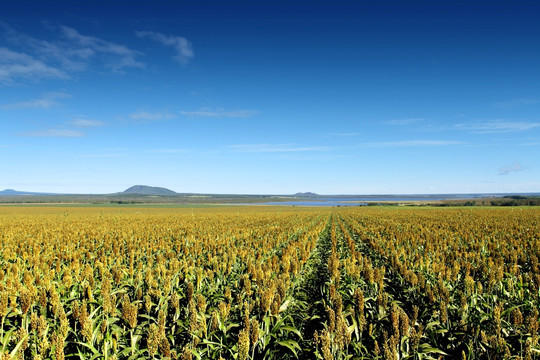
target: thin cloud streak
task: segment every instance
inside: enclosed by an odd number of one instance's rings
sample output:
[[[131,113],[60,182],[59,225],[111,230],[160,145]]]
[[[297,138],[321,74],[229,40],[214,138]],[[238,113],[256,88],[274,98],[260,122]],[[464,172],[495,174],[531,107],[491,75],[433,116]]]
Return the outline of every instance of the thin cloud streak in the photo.
[[[398,119],[385,121],[381,122],[386,125],[397,126],[404,126],[417,124],[425,121],[425,119],[421,118],[408,118],[406,119]]]
[[[128,115],[131,118],[129,119],[136,120],[155,121],[171,119],[175,118],[176,117],[172,114],[167,112],[155,112],[139,111]]]
[[[98,62],[115,72],[121,72],[126,68],[144,68],[145,64],[136,58],[142,53],[131,49],[126,46],[91,36],[83,35],[73,28],[65,26],[54,28],[60,31],[61,36],[54,40],[50,41],[41,40],[24,34],[17,31],[5,23],[0,22],[0,30],[6,41],[21,50],[15,51],[5,48],[0,48],[0,82],[11,83],[16,79],[25,78],[39,79],[44,78],[70,78],[70,73],[84,71],[94,62]]]
[[[515,99],[507,101],[497,102],[496,102],[490,105],[497,108],[514,108],[523,106],[536,104],[540,103],[540,99],[526,98],[522,98],[520,99]]]
[[[449,146],[462,145],[466,143],[459,141],[437,140],[406,140],[404,141],[400,141],[378,142],[372,142],[360,144],[362,147],[379,148],[386,148],[409,147],[426,147]]]
[[[135,59],[140,53],[137,51],[132,50],[125,46],[104,40],[96,37],[83,35],[73,28],[62,26],[60,28],[65,37],[81,47],[79,50],[83,50],[88,59],[98,53],[111,55],[119,57],[113,61],[108,61],[105,65],[117,71],[127,67],[144,68],[145,64]]]
[[[353,137],[361,135],[359,134],[361,133],[352,132],[350,133],[331,133],[327,134],[327,136],[344,137]]]
[[[0,50],[0,82],[11,83],[17,78],[30,78],[34,79],[43,78],[68,78],[67,74],[57,68],[50,66],[39,60],[29,55],[23,53],[12,51],[3,47]]]
[[[200,110],[196,111],[180,111],[180,114],[190,117],[202,117],[221,118],[225,117],[230,118],[245,118],[255,116],[261,113],[260,111],[254,110],[241,110],[229,111],[219,110],[215,111],[209,110]]]
[[[127,154],[117,153],[105,153],[101,154],[85,154],[81,155],[82,157],[91,158],[116,158],[125,157],[126,155]]]
[[[147,38],[157,42],[165,46],[172,47],[176,51],[176,55],[172,58],[178,62],[184,65],[188,63],[194,56],[194,52],[191,43],[187,39],[183,37],[166,35],[160,33],[149,31],[137,31],[136,35],[141,38]]]
[[[526,143],[522,143],[518,145],[522,146],[540,146],[540,142],[528,142]]]
[[[105,124],[103,122],[98,120],[84,119],[75,119],[71,121],[70,120],[69,124],[80,127],[97,127],[102,126]]]
[[[20,134],[21,136],[30,137],[60,137],[71,138],[84,137],[86,134],[80,131],[65,129],[44,129],[46,130],[41,130],[26,132]]]
[[[468,124],[458,124],[453,127],[457,130],[463,130],[478,134],[499,133],[518,132],[531,130],[540,127],[540,122],[527,122],[515,121],[497,120],[492,121],[480,122]]]
[[[190,152],[192,150],[186,149],[179,148],[177,149],[172,148],[173,149],[155,149],[145,150],[141,151],[141,153],[154,154],[181,154]]]
[[[7,24],[0,22],[0,28],[4,28],[4,36],[8,42],[29,50],[44,61],[51,62],[58,62],[61,68],[65,71],[81,71],[86,69],[86,63],[91,57],[95,55],[95,52],[89,48],[75,48],[64,42],[57,41],[53,42],[39,39],[20,33]]]
[[[384,121],[382,124],[401,127],[412,126],[415,130],[428,131],[464,131],[475,134],[503,133],[527,131],[538,128],[540,127],[540,122],[520,121],[515,121],[500,119],[485,121],[474,121],[467,123],[460,123],[452,125],[440,126],[428,125],[424,119],[399,119],[397,120]]]
[[[44,94],[38,98],[20,102],[16,103],[6,104],[2,106],[2,109],[9,110],[32,109],[48,109],[55,106],[61,104],[56,100],[61,99],[71,98],[71,95],[61,92],[50,92]]]
[[[329,147],[319,146],[315,146],[301,147],[292,145],[284,144],[240,144],[238,145],[230,145],[226,147],[230,149],[239,152],[254,153],[277,153],[300,152],[311,152],[329,151],[333,150]]]

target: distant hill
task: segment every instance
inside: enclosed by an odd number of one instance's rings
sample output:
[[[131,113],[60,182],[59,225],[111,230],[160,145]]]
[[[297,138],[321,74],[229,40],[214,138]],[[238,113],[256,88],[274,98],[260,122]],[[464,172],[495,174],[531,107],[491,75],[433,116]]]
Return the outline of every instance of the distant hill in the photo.
[[[130,194],[145,195],[162,196],[173,195],[177,195],[177,193],[171,190],[161,187],[154,187],[142,185],[136,185],[129,188],[122,192],[122,194]]]
[[[0,195],[17,195],[21,193],[21,192],[11,189],[5,189],[7,190],[0,191]]]
[[[19,191],[12,189],[6,189],[2,191],[0,191],[0,196],[10,196],[29,195],[55,195],[51,193],[29,192],[23,191]]]
[[[295,196],[319,196],[318,194],[311,192],[299,192],[295,194],[293,195]]]

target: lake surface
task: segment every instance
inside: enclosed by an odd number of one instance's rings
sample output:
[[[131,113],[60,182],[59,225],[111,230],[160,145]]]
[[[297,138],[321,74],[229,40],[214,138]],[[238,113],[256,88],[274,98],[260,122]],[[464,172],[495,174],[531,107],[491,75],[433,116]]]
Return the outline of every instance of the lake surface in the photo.
[[[366,206],[370,202],[396,202],[419,201],[432,201],[466,199],[489,198],[500,197],[509,194],[419,194],[415,195],[355,195],[325,196],[302,197],[294,198],[290,201],[276,202],[271,202],[259,203],[263,205],[306,206]]]
[[[329,201],[325,201],[316,200],[312,201],[297,201],[275,202],[271,202],[259,203],[262,205],[273,205],[294,206],[365,206],[368,204],[365,202],[357,202]]]

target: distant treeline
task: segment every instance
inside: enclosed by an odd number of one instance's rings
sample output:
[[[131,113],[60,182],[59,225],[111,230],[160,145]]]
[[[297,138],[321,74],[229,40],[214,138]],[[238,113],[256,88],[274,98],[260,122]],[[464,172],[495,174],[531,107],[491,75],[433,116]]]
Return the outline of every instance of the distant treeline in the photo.
[[[432,204],[432,205],[445,207],[446,206],[540,206],[540,197],[530,197],[518,195],[508,195],[510,196],[499,197],[501,198],[479,199],[472,199],[460,201],[449,201],[438,204]]]

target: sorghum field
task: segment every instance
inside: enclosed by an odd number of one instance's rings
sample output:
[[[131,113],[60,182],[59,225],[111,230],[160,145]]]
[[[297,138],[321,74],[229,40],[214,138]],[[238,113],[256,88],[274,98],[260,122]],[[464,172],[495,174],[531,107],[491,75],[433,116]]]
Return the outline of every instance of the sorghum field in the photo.
[[[338,208],[226,207],[202,208],[1,206],[0,211],[0,350],[2,359],[295,359],[522,359],[539,358],[540,208],[431,208],[385,207]]]

